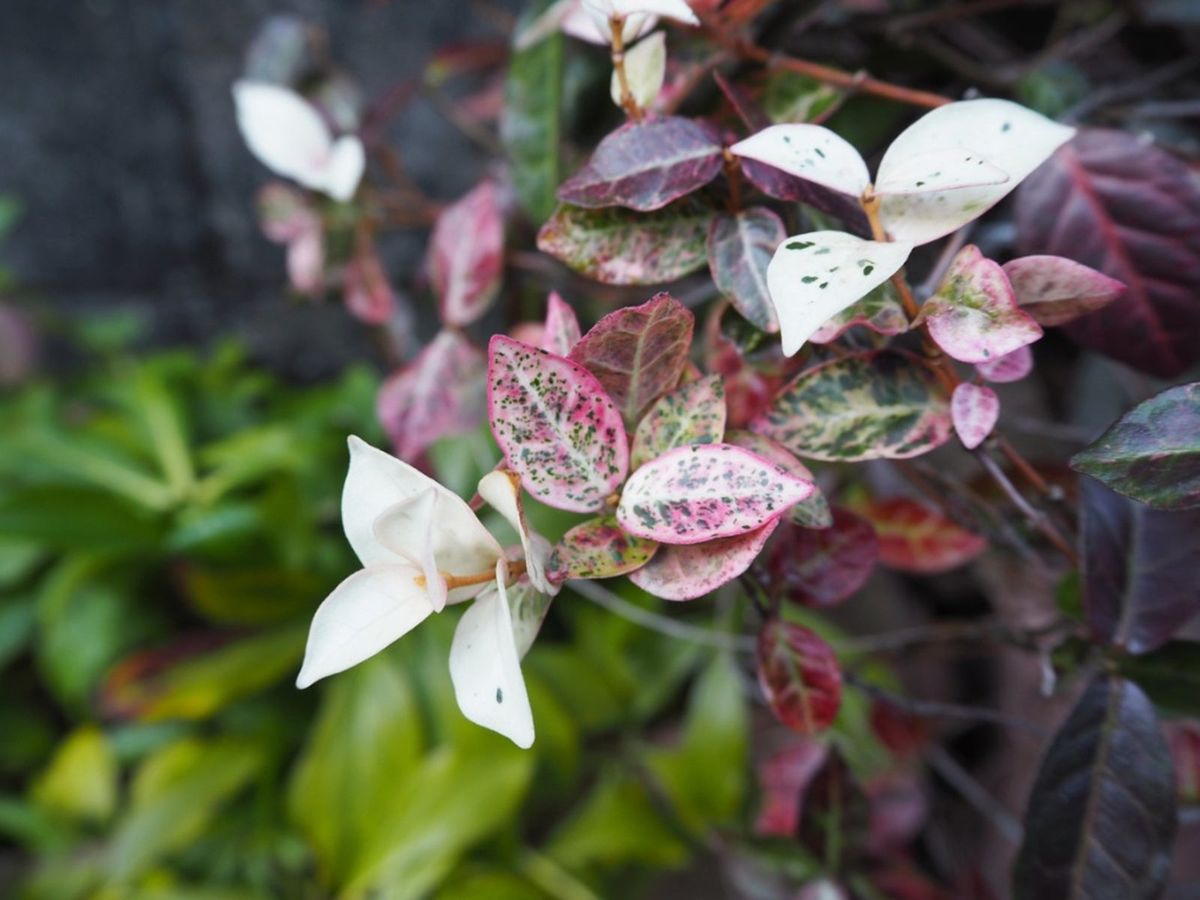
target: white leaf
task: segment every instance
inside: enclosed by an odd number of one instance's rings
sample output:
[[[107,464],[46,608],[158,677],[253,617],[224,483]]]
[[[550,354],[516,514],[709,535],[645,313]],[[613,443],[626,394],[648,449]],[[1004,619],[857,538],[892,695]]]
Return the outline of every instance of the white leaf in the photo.
[[[759,161],[800,178],[857,198],[871,182],[866,164],[856,149],[837,134],[823,127],[809,124],[780,124],[771,126],[732,146],[729,150],[734,154]]]
[[[886,172],[882,168],[874,186],[876,195],[922,194],[970,187],[1004,184],[1010,180],[1008,174],[968,148],[960,145],[955,145],[917,154],[890,166]]]
[[[251,152],[265,165],[277,173],[291,178],[308,188],[325,192],[339,200],[347,200],[353,195],[363,174],[365,159],[362,144],[356,136],[346,136],[335,142],[328,127],[314,106],[290,89],[263,82],[239,81],[233,87],[238,125]]]
[[[406,563],[365,568],[348,577],[328,596],[315,613],[310,629],[303,665],[297,679],[297,687],[305,688],[319,679],[354,666],[379,652],[427,618],[433,611],[424,588],[417,585],[416,578],[421,574],[418,568]]]
[[[564,33],[590,43],[608,46],[611,42],[611,29],[608,18],[610,13],[606,11],[599,15],[593,13],[583,0],[578,0],[573,9],[566,14],[562,24]],[[622,30],[623,41],[626,46],[653,29],[658,22],[657,17],[637,14],[626,16]]]
[[[479,596],[458,622],[450,652],[450,672],[458,704],[465,717],[479,725],[502,734],[522,748],[529,748],[534,740],[534,723],[519,659],[505,587],[505,565],[502,561],[497,564],[497,581]]]
[[[767,275],[768,289],[780,323],[783,352],[790,357],[827,321],[887,280],[902,267],[912,249],[912,244],[901,242],[882,243],[864,240],[842,232],[820,231],[789,237],[781,243],[768,267]]]
[[[531,23],[515,36],[513,43],[514,50],[523,51],[539,43],[564,27],[568,18],[573,15],[579,16],[583,15],[579,0],[557,0],[535,18]],[[585,18],[591,30],[590,18]]]
[[[917,159],[944,152],[948,146],[983,160],[1009,177],[1005,181],[916,194],[892,194],[883,196],[880,213],[883,226],[894,239],[919,244],[929,242],[960,228],[996,204],[1073,135],[1075,131],[1008,100],[982,99],[947,104],[929,112],[900,134],[886,151],[878,171],[879,184],[903,182],[919,165]]]
[[[406,559],[419,566],[423,540],[412,530],[384,529],[389,538],[386,544],[381,541],[375,529],[376,521],[391,508],[430,489],[437,495],[436,517],[439,526],[434,530],[434,553],[439,568],[452,574],[467,575],[491,569],[503,550],[462,499],[410,465],[351,436],[349,440],[350,464],[342,496],[342,520],[347,539],[364,566]],[[450,600],[460,599],[452,593]]]
[[[434,534],[441,529],[441,522],[437,516],[438,494],[431,488],[425,488],[413,497],[403,500],[384,511],[376,520],[373,527],[377,539],[385,546],[393,546],[406,549],[403,555],[422,569],[426,582],[426,593],[435,612],[442,612],[447,602],[447,585],[435,554],[437,539]]]
[[[506,470],[495,470],[485,475],[478,484],[478,493],[486,502],[500,513],[518,534],[522,544],[529,580],[538,591],[554,596],[559,589],[550,583],[545,574],[545,567],[551,551],[550,542],[529,528],[520,499],[520,477]]]
[[[649,35],[625,54],[625,71],[631,94],[638,107],[643,109],[649,107],[657,97],[661,89],[665,74],[666,56],[665,35],[662,31]],[[619,77],[614,69],[611,79],[610,91],[613,101],[617,106],[621,106],[621,89]]]

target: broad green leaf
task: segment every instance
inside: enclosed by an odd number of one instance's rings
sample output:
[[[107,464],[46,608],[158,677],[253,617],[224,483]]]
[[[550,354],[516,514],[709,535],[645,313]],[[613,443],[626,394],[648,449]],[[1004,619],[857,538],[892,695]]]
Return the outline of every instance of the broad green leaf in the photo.
[[[1120,898],[1124,900],[1151,900],[1160,896],[1168,876],[1176,818],[1171,760],[1151,703],[1133,683],[1115,676],[1099,675],[1090,685],[1047,749],[1028,801],[1023,841],[1013,869],[1013,896],[1016,900]]]
[[[731,444],[706,444],[676,448],[654,459],[633,473],[624,486],[616,514],[623,529],[638,537],[673,544],[694,544],[719,538],[738,536],[767,524],[810,495],[815,486],[749,451]]]
[[[187,565],[180,573],[185,595],[192,608],[206,619],[219,624],[250,626],[272,624],[311,613],[333,585],[313,572],[272,567],[218,568]]]
[[[537,242],[540,250],[558,259],[574,270],[602,283],[618,285],[650,285],[674,281],[703,267],[707,261],[706,245],[708,230],[715,213],[711,206],[694,198],[687,198],[650,213],[639,213],[615,207],[595,211],[562,204],[539,232]]]
[[[505,100],[501,128],[502,138],[511,168],[513,184],[520,206],[535,224],[543,223],[554,211],[556,190],[561,179],[559,145],[560,140],[564,44],[563,36],[555,32],[537,43],[516,51],[511,58],[505,82]],[[515,31],[518,35],[549,2],[544,0],[527,11]]]
[[[555,547],[548,568],[551,578],[560,582],[569,578],[592,579],[613,577],[631,572],[646,564],[660,547],[657,543],[632,536],[621,528],[614,515],[609,514],[588,520],[570,529]]]
[[[132,783],[130,804],[117,823],[110,848],[109,869],[114,880],[125,881],[145,871],[166,856],[186,846],[206,831],[223,806],[252,781],[263,765],[263,749],[241,738],[224,737],[209,739],[188,738],[169,745],[146,760],[138,770]]]
[[[631,468],[635,469],[673,448],[684,446],[721,442],[725,430],[726,412],[724,385],[720,375],[709,375],[687,383],[658,399],[640,421],[635,432],[631,452]]]
[[[572,348],[570,358],[592,372],[618,407],[627,426],[635,427],[656,399],[676,387],[686,367],[694,329],[694,315],[668,293],[662,291],[641,305],[619,309],[602,317]]]
[[[116,810],[119,772],[116,758],[105,734],[96,726],[88,725],[77,728],[60,743],[49,763],[32,784],[31,794],[37,804],[52,814],[76,821],[99,823],[108,820]]]
[[[501,335],[494,335],[489,344],[488,406],[492,431],[510,469],[520,475],[524,488],[534,497],[556,508],[580,512],[598,511],[623,480],[628,469],[628,442],[618,409],[594,375],[577,362],[551,354]]]
[[[384,653],[331,679],[324,690],[320,710],[291,777],[288,794],[288,811],[315,849],[326,881],[342,885],[362,857],[364,844],[374,836],[382,818],[398,810],[401,787],[413,772],[419,771],[424,729],[408,677],[398,665],[394,653]]]
[[[1099,480],[1113,490],[1159,510],[1183,510],[1200,506],[1200,381],[1168,389],[1145,401],[1118,419],[1098,440],[1070,459],[1072,468]]]
[[[9,662],[24,651],[33,635],[35,624],[35,606],[32,598],[17,596],[0,599],[0,671],[4,668]]]
[[[838,90],[821,81],[783,69],[778,69],[770,75],[762,102],[763,110],[772,121],[778,124],[809,122],[818,117],[832,106],[840,95]]]
[[[127,502],[105,491],[79,487],[53,486],[31,486],[17,489],[0,499],[0,537],[12,537],[35,541],[48,548],[67,550],[76,549],[117,552],[153,547],[161,537],[153,518],[134,508]]]
[[[938,380],[926,366],[907,355],[886,351],[849,356],[826,363],[803,372],[780,391],[769,411],[751,424],[751,430],[775,439],[799,457],[831,461],[857,461],[882,458],[906,458],[921,455],[948,441],[952,427],[948,404]]]

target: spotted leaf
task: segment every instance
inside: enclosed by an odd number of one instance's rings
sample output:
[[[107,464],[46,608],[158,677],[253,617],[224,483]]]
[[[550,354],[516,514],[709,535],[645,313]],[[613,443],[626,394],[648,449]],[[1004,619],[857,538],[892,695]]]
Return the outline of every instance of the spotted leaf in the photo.
[[[722,169],[722,146],[715,130],[681,116],[635,121],[624,125],[603,139],[586,165],[559,188],[558,199],[575,206],[590,208],[617,206],[644,212],[657,210],[712,181]]]
[[[485,359],[482,351],[457,331],[443,330],[410,364],[384,382],[377,397],[377,414],[399,457],[411,461],[432,443],[442,438],[471,431],[481,423],[485,409],[485,395],[482,385],[485,374]]]
[[[718,443],[722,438],[725,430],[726,411],[723,381],[719,375],[710,375],[687,383],[656,401],[637,426],[631,451],[631,468],[636,468],[671,449],[689,445]]]
[[[621,526],[635,536],[672,544],[692,544],[741,534],[763,526],[812,493],[814,486],[748,451],[730,444],[710,444],[676,448],[644,465],[628,479],[616,510]]]
[[[725,441],[744,448],[783,468],[797,477],[814,483],[813,493],[807,498],[793,506],[787,515],[789,521],[806,528],[822,529],[829,527],[833,521],[827,500],[816,485],[813,473],[789,451],[771,438],[746,430],[726,431]]]
[[[628,468],[627,436],[617,409],[593,374],[575,363],[498,334],[489,343],[488,408],[492,431],[510,469],[521,476],[522,485],[533,497],[559,509],[582,512],[599,510],[622,483]]]
[[[694,328],[694,315],[666,292],[656,295],[644,304],[617,310],[603,317],[572,349],[570,358],[594,374],[621,411],[626,423],[635,425],[653,402],[677,384],[686,364]]]
[[[486,311],[497,293],[503,271],[504,239],[504,223],[497,186],[492,181],[485,181],[441,212],[433,230],[428,251],[428,266],[431,282],[439,299],[439,310],[443,323],[454,326],[467,325],[479,319]]]
[[[630,580],[644,590],[662,599],[677,601],[691,600],[705,595],[742,574],[758,556],[767,540],[775,530],[781,520],[775,519],[764,526],[745,534],[696,544],[662,546],[657,554],[645,565],[629,574]]]
[[[965,448],[972,449],[977,448],[992,431],[998,419],[1000,408],[999,398],[991,388],[963,381],[955,389],[951,398],[951,414],[954,428]]]
[[[603,283],[619,285],[649,285],[674,281],[703,267],[707,262],[706,243],[709,225],[715,214],[712,207],[690,197],[651,213],[638,213],[616,207],[592,210],[568,205],[561,205],[538,233],[537,243],[540,250],[558,259],[574,270]]]
[[[1125,293],[1126,287],[1119,281],[1073,260],[1058,256],[1037,255],[1022,257],[1005,263],[1003,267],[1010,281],[1019,305],[1041,325],[1046,327],[1061,325],[1106,306]]]
[[[963,565],[978,556],[987,546],[987,539],[966,529],[945,517],[941,512],[924,503],[906,498],[893,498],[871,502],[855,509],[874,525],[879,540],[880,560],[887,566],[902,571],[920,574],[945,572]]]
[[[865,296],[828,320],[809,337],[810,343],[823,344],[833,341],[854,326],[861,325],[879,334],[892,335],[903,333],[909,329],[909,321],[893,284],[890,280],[878,286]]]
[[[741,315],[761,330],[770,333],[778,332],[779,326],[767,285],[767,268],[778,246],[787,237],[784,225],[775,213],[764,207],[755,207],[733,214],[723,214],[713,221],[708,237],[708,261],[713,280],[719,290],[730,300]]]
[[[655,554],[659,547],[657,543],[632,536],[622,529],[614,515],[607,515],[588,520],[570,529],[554,548],[548,569],[551,580],[558,582],[570,578],[593,579],[613,577],[631,572],[645,565]]]
[[[931,337],[947,354],[963,362],[978,363],[1004,356],[1039,339],[1043,332],[1035,320],[1018,306],[1016,297],[1004,271],[997,263],[982,256],[977,247],[969,245],[959,251],[937,292],[923,305],[918,321],[926,323]]]
[[[810,124],[781,124],[771,126],[732,146],[729,150],[735,155],[755,160],[834,191],[858,198],[870,183],[870,176],[866,164],[856,149],[846,140],[827,128]]]
[[[993,383],[1008,383],[1018,381],[1029,375],[1033,368],[1033,354],[1030,346],[1026,345],[1004,355],[977,364],[976,370],[981,377]]]
[[[811,630],[775,617],[766,622],[759,635],[757,646],[757,668],[759,684],[773,713],[784,725],[802,734],[811,734],[822,731],[831,725],[840,707],[842,677],[832,648]]]
[[[774,439],[799,457],[833,461],[857,461],[882,458],[907,458],[923,454],[949,440],[952,426],[948,403],[936,378],[925,365],[903,354],[884,351],[841,358],[803,372],[781,390],[769,410],[750,424],[751,430]]]
[[[839,231],[818,231],[789,237],[779,246],[768,268],[767,277],[770,294],[779,321],[784,354],[791,357],[824,324],[881,285],[903,266],[912,248],[911,244],[867,241]]]

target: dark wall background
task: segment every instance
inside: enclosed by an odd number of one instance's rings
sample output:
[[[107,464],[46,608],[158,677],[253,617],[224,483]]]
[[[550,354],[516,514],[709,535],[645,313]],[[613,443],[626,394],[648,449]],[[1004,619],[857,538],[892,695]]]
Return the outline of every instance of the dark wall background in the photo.
[[[360,80],[367,98],[419,72],[433,49],[466,36],[497,34],[466,0],[5,0],[0,3],[0,193],[13,193],[26,209],[20,225],[0,246],[0,264],[12,270],[23,292],[59,312],[133,307],[149,314],[155,343],[201,342],[229,331],[243,335],[261,360],[297,378],[316,377],[370,349],[364,332],[335,305],[297,305],[284,299],[282,250],[261,238],[253,216],[253,195],[269,174],[246,152],[236,128],[229,88],[240,72],[245,47],[264,19],[288,11],[329,27],[333,57]],[[415,179],[434,197],[453,197],[476,178],[481,160],[470,144],[427,103],[418,100],[394,121],[391,133]],[[412,233],[389,244],[389,269],[396,275],[419,262],[424,238]],[[508,0],[498,7],[518,8],[521,0]]]

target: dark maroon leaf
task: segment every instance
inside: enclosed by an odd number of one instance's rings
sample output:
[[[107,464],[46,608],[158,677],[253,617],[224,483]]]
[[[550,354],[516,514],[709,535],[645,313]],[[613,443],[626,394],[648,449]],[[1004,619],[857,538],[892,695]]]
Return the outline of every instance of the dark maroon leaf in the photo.
[[[668,293],[662,292],[640,306],[623,308],[604,316],[572,348],[569,358],[592,372],[621,411],[627,424],[635,425],[654,401],[677,385],[687,360],[694,328],[694,315]]]
[[[1082,478],[1083,599],[1089,626],[1097,639],[1138,655],[1161,646],[1200,611],[1200,510],[1181,512],[1158,511],[1115,494],[1091,478]]]
[[[1168,389],[1145,401],[1124,415],[1095,442],[1072,458],[1071,467],[1100,481],[1113,490],[1158,509],[1180,510],[1200,507],[1200,381]]]
[[[836,716],[841,702],[841,674],[832,648],[811,630],[775,617],[765,623],[759,635],[757,650],[758,681],[772,710],[782,723],[801,734],[812,734],[828,728]]]
[[[822,529],[803,528],[789,522],[782,523],[762,560],[768,574],[767,583],[785,599],[811,607],[824,608],[841,602],[859,590],[871,575],[879,554],[879,543],[874,529],[869,522],[846,509],[835,507],[832,511],[832,526]]]
[[[755,207],[733,214],[722,214],[713,221],[708,237],[708,260],[714,282],[719,290],[729,298],[739,313],[758,328],[769,333],[778,332],[779,325],[767,286],[766,271],[777,247],[787,235],[784,225],[777,215],[764,207]]]
[[[803,203],[840,219],[851,233],[861,236],[869,236],[870,227],[866,217],[856,199],[801,179],[765,163],[743,157],[739,159],[743,174],[756,187],[765,194],[776,199]]]
[[[1150,702],[1135,684],[1115,676],[1099,676],[1094,679],[1047,750],[1027,804],[1024,839],[1013,872],[1013,896],[1018,900],[1150,900],[1159,896],[1167,878],[1176,819],[1171,759]]]
[[[558,199],[573,205],[590,208],[620,206],[643,212],[656,210],[712,181],[721,171],[723,162],[721,141],[712,130],[694,121],[679,116],[628,123],[601,140],[588,164],[560,186]]]
[[[761,807],[755,823],[755,830],[757,834],[791,838],[796,835],[804,796],[812,779],[820,769],[828,751],[827,745],[817,740],[801,738],[777,752],[758,767],[758,780],[763,794]]]
[[[822,765],[813,778],[808,788],[799,820],[799,841],[818,859],[829,860],[831,847],[838,846],[837,864],[844,868],[850,868],[853,861],[864,849],[870,826],[870,808],[867,796],[855,778],[840,751],[835,747],[831,747]]]
[[[1024,254],[1060,254],[1092,267],[1127,285],[1127,293],[1106,308],[1067,324],[1064,329],[1079,342],[1136,368],[1164,378],[1176,377],[1200,358],[1200,298],[1195,289],[1200,280],[1200,185],[1185,163],[1138,136],[1115,130],[1085,129],[1026,180],[1019,191],[1016,208],[1019,242]]]

